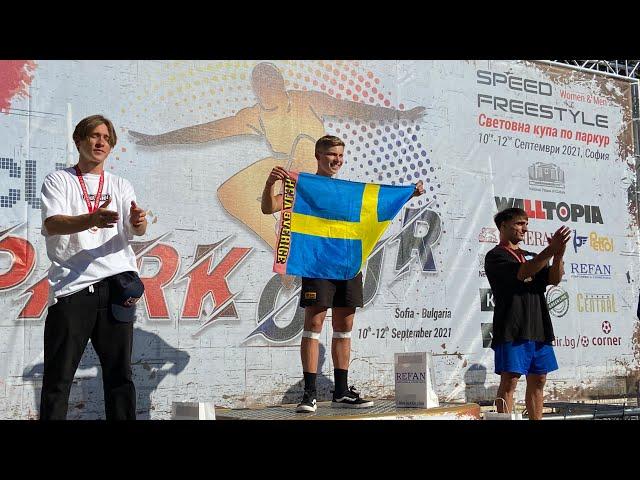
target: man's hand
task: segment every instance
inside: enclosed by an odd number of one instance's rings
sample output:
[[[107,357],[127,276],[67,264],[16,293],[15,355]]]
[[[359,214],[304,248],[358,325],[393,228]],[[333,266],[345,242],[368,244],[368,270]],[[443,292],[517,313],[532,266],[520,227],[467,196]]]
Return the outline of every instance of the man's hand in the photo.
[[[423,185],[423,181],[421,180],[417,182],[416,186],[411,198],[419,196],[425,193],[425,191]]]
[[[111,202],[111,196],[96,210],[90,214],[91,218],[91,225],[100,228],[113,228],[118,221],[119,220],[119,216],[118,212],[106,209]]]
[[[566,245],[569,241],[571,237],[571,231],[567,226],[563,226],[556,231],[551,238],[547,236],[547,240],[549,244],[549,247],[554,256],[561,257],[564,255],[566,249]]]
[[[133,227],[137,228],[144,224],[146,220],[146,212],[142,208],[138,207],[135,201],[132,200],[130,210],[130,222]]]
[[[280,180],[284,181],[285,179],[289,177],[288,172],[283,168],[279,166],[275,166],[272,170],[265,184],[269,187],[273,186],[276,181]]]

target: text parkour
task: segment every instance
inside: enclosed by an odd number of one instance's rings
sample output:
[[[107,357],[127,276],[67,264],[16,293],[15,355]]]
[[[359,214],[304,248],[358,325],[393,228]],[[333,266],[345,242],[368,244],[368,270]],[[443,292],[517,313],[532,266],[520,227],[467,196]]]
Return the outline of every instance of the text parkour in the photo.
[[[201,325],[192,335],[196,337],[219,320],[240,320],[235,299],[242,291],[231,291],[228,280],[249,258],[253,248],[233,245],[234,235],[229,235],[211,244],[196,244],[186,258],[194,259],[190,265],[183,265],[182,255],[166,239],[175,232],[170,231],[152,240],[132,243],[139,269],[147,274],[140,276],[146,288],[138,314],[153,322],[166,322],[176,318],[180,321],[202,321]],[[439,215],[427,205],[419,208],[405,207],[402,216],[402,226],[399,232],[380,241],[368,259],[363,275],[364,306],[373,301],[381,283],[383,262],[386,245],[398,244],[395,260],[396,279],[410,272],[411,265],[417,263],[420,271],[431,274],[437,271],[433,249],[440,239],[443,224]],[[49,288],[46,272],[35,275],[38,258],[35,246],[26,238],[16,235],[17,231],[26,230],[26,222],[0,230],[0,253],[8,253],[12,263],[7,272],[0,276],[0,292],[16,289],[18,298],[24,305],[17,318],[22,320],[42,321],[46,312]],[[282,344],[294,340],[302,332],[304,324],[304,309],[298,308],[281,313],[292,303],[296,302],[301,288],[300,279],[294,276],[292,287],[284,286],[278,273],[269,278],[259,294],[255,329],[244,340],[259,336],[271,343]],[[185,292],[178,308],[171,313],[167,295],[175,296],[177,287]],[[421,313],[426,318],[442,317],[440,312],[433,309],[422,309]],[[291,193],[294,186],[288,183],[285,188]],[[294,202],[284,194],[283,202]]]
[[[496,197],[494,197],[498,211],[514,207],[524,209],[530,219],[554,220],[557,219],[564,222],[570,221],[574,222],[595,223],[604,224],[599,206],[592,205],[570,204],[563,202],[558,203],[551,201],[535,200],[515,198]]]

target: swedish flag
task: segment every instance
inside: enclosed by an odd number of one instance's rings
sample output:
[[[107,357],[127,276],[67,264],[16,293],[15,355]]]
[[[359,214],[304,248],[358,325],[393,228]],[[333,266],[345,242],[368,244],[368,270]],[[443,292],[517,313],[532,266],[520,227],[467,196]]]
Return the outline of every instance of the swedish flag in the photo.
[[[413,193],[415,186],[392,186],[348,181],[310,174],[290,172],[290,178],[285,181],[283,202],[273,270],[278,273],[317,278],[344,280],[354,278],[363,267],[369,255],[392,220]]]

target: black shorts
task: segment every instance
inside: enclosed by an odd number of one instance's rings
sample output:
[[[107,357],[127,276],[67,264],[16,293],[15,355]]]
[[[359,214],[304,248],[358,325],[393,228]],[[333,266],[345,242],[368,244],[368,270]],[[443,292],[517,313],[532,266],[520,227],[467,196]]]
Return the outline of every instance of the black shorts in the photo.
[[[363,292],[362,271],[353,278],[349,280],[330,280],[326,279],[302,277],[302,288],[299,303],[300,307],[315,306],[321,306],[329,308],[334,307],[363,307]]]

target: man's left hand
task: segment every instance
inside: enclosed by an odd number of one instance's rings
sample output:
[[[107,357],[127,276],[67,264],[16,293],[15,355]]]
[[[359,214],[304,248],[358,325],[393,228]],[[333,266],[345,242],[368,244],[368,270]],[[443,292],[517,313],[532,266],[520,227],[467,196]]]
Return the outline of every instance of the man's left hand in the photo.
[[[137,206],[136,202],[132,200],[130,210],[130,223],[134,228],[138,228],[146,222],[146,214],[145,210]]]

